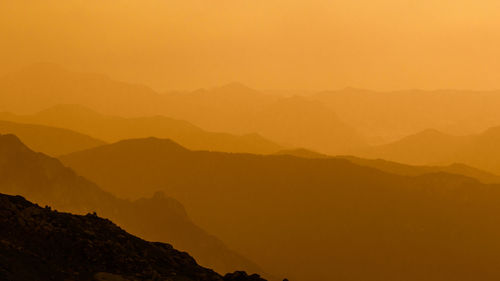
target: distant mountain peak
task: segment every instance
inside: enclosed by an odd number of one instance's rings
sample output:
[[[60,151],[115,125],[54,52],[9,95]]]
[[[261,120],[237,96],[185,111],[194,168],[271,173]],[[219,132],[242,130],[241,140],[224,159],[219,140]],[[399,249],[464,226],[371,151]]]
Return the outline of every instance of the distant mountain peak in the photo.
[[[446,136],[448,135],[438,130],[432,128],[428,128],[416,134],[417,135],[435,136]]]
[[[239,94],[254,95],[258,95],[262,94],[262,93],[239,82],[231,82],[231,83],[216,87],[212,89],[213,91],[218,92],[232,94]]]
[[[224,85],[217,87],[219,89],[231,89],[246,90],[250,90],[255,91],[255,90],[240,82],[231,82]]]
[[[167,150],[172,151],[189,151],[189,150],[170,139],[165,139],[154,137],[150,137],[146,138],[130,139],[120,141],[114,144],[108,145],[110,146],[127,147],[130,151],[134,151],[136,149],[149,149],[149,151],[163,151]]]

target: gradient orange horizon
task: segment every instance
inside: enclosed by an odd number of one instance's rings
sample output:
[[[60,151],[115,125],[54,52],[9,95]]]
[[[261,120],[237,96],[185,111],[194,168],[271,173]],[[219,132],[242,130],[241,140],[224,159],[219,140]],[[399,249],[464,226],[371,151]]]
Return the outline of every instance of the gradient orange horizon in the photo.
[[[450,88],[467,89],[500,89],[500,66],[499,62],[500,36],[500,1],[484,0],[473,1],[463,0],[422,1],[382,0],[311,0],[267,1],[217,0],[212,1],[190,0],[161,1],[57,0],[5,0],[0,3],[0,35],[2,42],[0,57],[0,74],[39,61],[57,63],[78,71],[87,71],[110,74],[113,78],[147,84],[158,90],[191,89],[239,81],[260,89],[308,89],[312,90],[335,89],[349,86],[381,90],[417,88],[426,89]]]

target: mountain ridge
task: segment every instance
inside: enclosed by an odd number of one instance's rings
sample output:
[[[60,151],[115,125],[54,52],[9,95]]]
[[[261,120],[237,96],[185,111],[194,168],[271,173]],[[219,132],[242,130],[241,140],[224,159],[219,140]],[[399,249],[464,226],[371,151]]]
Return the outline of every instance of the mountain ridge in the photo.
[[[259,262],[267,269],[297,280],[337,280],[352,281],[361,280],[392,281],[449,280],[470,281],[479,279],[494,280],[500,276],[500,271],[494,269],[497,246],[490,243],[500,232],[497,227],[500,196],[500,185],[482,184],[474,178],[435,170],[414,175],[393,174],[373,167],[356,164],[346,159],[330,158],[311,159],[284,155],[260,155],[189,151],[158,153],[159,149],[150,149],[150,143],[134,140],[132,145],[119,149],[112,144],[61,157],[63,162],[85,176],[97,182],[107,190],[132,196],[158,189],[183,202],[194,221],[226,241],[230,247]],[[143,190],[134,189],[139,181]],[[456,267],[465,263],[468,267]]]
[[[189,254],[177,251],[169,244],[147,242],[129,234],[108,220],[100,218],[93,214],[81,216],[57,212],[48,207],[42,208],[25,200],[23,197],[0,194],[0,253],[0,278],[13,281],[44,280],[94,280],[98,281],[113,280],[119,281],[134,280],[186,280],[227,281],[232,280],[265,281],[257,275],[249,276],[241,271],[221,276],[211,270],[199,266]]]
[[[0,192],[13,195],[21,195],[43,206],[48,205],[59,210],[80,214],[91,212],[96,212],[111,219],[132,233],[151,240],[168,242],[183,250],[188,250],[191,254],[195,255],[200,263],[222,272],[244,269],[255,272],[262,272],[259,266],[237,253],[231,250],[218,238],[208,233],[197,225],[193,223],[183,206],[176,200],[161,193],[156,192],[153,196],[131,201],[118,198],[107,192],[103,191],[100,187],[77,174],[71,169],[66,167],[58,160],[33,151],[28,148],[14,135],[0,135]]]

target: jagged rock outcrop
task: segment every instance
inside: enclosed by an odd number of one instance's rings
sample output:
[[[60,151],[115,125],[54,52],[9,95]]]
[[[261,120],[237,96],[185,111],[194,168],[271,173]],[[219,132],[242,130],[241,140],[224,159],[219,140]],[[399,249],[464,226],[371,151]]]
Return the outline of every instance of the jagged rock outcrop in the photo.
[[[0,280],[18,281],[39,280],[149,280],[218,281],[265,281],[257,276],[239,272],[222,276],[209,269],[199,266],[189,254],[175,250],[170,244],[148,242],[129,234],[108,220],[100,218],[93,213],[82,216],[54,211],[48,207],[42,208],[25,200],[23,197],[0,194]]]

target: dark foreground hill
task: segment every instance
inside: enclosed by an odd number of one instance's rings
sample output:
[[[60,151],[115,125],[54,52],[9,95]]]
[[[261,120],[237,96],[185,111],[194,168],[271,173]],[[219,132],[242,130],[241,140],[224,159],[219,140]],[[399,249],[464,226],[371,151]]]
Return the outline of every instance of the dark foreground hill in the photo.
[[[81,177],[69,168],[63,166],[58,160],[39,153],[34,152],[28,148],[14,135],[0,135],[0,193],[23,196],[34,202],[43,206],[48,205],[61,211],[65,211],[77,214],[84,214],[95,211],[101,216],[111,219],[132,234],[137,235],[148,240],[172,243],[178,249],[187,251],[195,257],[199,263],[220,272],[227,272],[241,269],[253,272],[261,272],[259,268],[252,262],[227,248],[225,244],[217,238],[209,234],[192,222],[183,207],[179,202],[160,193],[156,193],[153,197],[132,201],[120,199],[104,191],[97,185]]]
[[[320,281],[328,280],[349,281],[433,281],[452,280],[457,281],[500,280],[500,239],[500,185],[483,184],[471,178],[442,172],[421,174],[417,176],[404,176],[356,164],[344,159],[311,159],[282,155],[255,155],[189,151],[168,140],[141,139],[125,141],[80,152],[62,158],[64,162],[83,175],[99,183],[104,189],[129,195],[161,189],[182,202],[195,222],[222,239],[232,248],[258,262],[273,274],[297,280]]]
[[[0,280],[19,281],[46,280],[100,280],[113,280],[118,281],[137,280],[220,281],[264,281],[256,275],[248,276],[244,273],[238,272],[223,277],[211,270],[199,266],[189,254],[175,250],[170,244],[148,242],[129,234],[108,220],[100,218],[92,214],[80,216],[54,211],[47,207],[42,208],[27,201],[23,197],[0,194]]]

